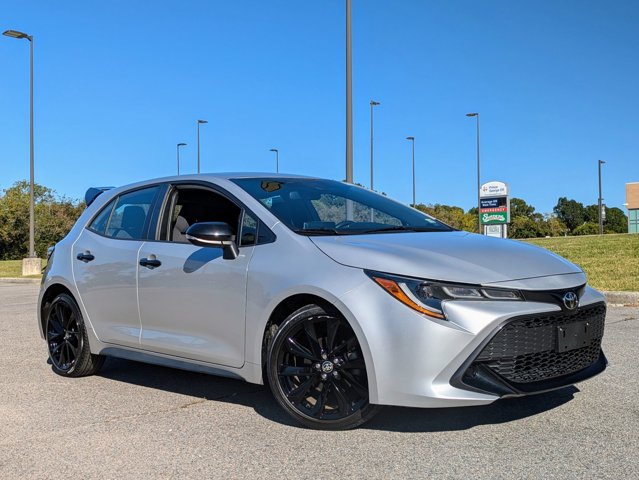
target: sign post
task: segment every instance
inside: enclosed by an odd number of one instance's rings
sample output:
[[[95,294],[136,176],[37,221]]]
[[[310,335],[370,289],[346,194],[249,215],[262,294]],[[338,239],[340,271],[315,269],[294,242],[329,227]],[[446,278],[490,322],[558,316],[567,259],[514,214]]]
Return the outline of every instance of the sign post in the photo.
[[[507,226],[510,221],[510,204],[508,186],[504,182],[492,181],[482,185],[480,191],[480,221],[483,228],[483,234],[485,235],[503,238],[507,238]]]

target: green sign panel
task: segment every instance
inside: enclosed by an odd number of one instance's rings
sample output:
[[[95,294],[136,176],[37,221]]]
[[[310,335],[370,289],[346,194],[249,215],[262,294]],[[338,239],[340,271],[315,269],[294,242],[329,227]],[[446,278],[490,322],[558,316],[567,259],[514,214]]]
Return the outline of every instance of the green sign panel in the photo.
[[[481,224],[485,225],[498,224],[503,224],[507,223],[507,212],[491,212],[489,213],[481,213],[480,218]]]

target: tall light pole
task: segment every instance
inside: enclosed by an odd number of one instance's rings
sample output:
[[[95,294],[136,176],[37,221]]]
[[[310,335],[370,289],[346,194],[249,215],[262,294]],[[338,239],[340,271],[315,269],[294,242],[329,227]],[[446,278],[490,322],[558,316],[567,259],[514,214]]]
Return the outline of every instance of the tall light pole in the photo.
[[[197,120],[197,172],[199,175],[200,171],[200,125],[208,123],[208,121],[204,120]]]
[[[279,173],[279,150],[275,148],[271,148],[270,150],[271,152],[275,152],[276,156],[276,173]]]
[[[352,123],[352,46],[351,23],[351,0],[346,0],[346,182],[353,183],[353,142]]]
[[[406,137],[406,139],[412,142],[412,179],[413,199],[413,208],[416,208],[416,194],[415,171],[415,138],[412,136]]]
[[[353,137],[352,114],[352,49],[351,20],[351,0],[345,0],[346,6],[346,182],[353,183]],[[352,200],[346,200],[346,220],[352,220],[354,208]]]
[[[33,71],[33,36],[29,35],[25,33],[13,30],[8,30],[2,33],[8,37],[19,39],[28,39],[30,46],[30,199],[29,222],[29,257],[32,258],[36,257],[34,242],[35,221],[34,218],[34,128],[33,99]]]
[[[477,146],[476,150],[477,158],[477,192],[478,226],[478,233],[481,234],[481,226],[480,205],[480,190],[481,186],[480,181],[480,114],[476,112],[466,114],[467,117],[476,117],[476,138]]]
[[[601,165],[607,163],[602,160],[598,160],[598,185],[599,189],[598,206],[599,233],[601,236],[603,233],[603,225],[602,204],[602,197],[601,174]]]
[[[178,143],[177,146],[177,174],[179,177],[180,173],[180,147],[188,145],[185,143]]]
[[[370,163],[370,189],[374,191],[374,139],[374,118],[373,111],[374,107],[380,105],[380,103],[372,100],[370,102]]]

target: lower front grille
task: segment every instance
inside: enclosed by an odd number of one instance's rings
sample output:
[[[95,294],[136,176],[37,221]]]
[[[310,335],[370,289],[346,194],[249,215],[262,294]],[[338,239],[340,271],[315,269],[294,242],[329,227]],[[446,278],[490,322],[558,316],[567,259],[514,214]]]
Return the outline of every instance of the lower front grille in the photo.
[[[605,304],[601,303],[577,309],[574,313],[565,311],[540,315],[531,315],[514,318],[501,328],[497,334],[489,341],[475,358],[465,372],[462,379],[463,383],[485,390],[487,376],[504,383],[516,391],[544,390],[543,383],[551,381],[555,385],[560,377],[567,377],[590,367],[602,358],[601,343],[603,335],[606,309]],[[568,328],[576,324],[583,325],[588,334],[581,347],[562,351],[558,346],[559,327]]]

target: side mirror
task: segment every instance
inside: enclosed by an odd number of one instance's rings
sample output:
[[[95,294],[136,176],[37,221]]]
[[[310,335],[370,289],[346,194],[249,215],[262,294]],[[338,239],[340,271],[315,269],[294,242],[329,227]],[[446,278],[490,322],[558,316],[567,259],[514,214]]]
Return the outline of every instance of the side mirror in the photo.
[[[237,258],[239,251],[235,241],[235,236],[231,228],[227,223],[221,222],[202,222],[191,225],[185,232],[186,239],[194,245],[202,247],[221,247],[224,249],[223,258],[231,260]]]

